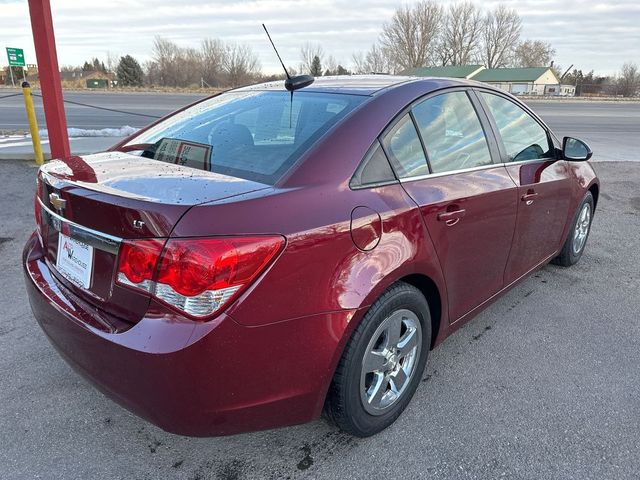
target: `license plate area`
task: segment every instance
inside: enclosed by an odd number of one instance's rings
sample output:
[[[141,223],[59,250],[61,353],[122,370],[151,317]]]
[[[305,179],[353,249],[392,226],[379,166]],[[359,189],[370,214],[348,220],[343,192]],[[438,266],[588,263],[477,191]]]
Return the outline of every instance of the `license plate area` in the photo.
[[[56,268],[58,272],[68,280],[77,286],[87,290],[91,288],[93,269],[94,251],[93,247],[59,232],[58,235],[58,244],[56,260]]]

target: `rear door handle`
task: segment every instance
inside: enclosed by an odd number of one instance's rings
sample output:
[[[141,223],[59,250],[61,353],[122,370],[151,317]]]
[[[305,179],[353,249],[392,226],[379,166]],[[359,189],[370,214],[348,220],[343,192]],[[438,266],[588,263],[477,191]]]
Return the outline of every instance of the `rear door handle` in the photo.
[[[465,217],[466,209],[457,209],[459,210],[450,211],[443,213],[437,214],[437,221],[444,221],[447,226],[452,226],[459,222],[461,218]]]
[[[527,206],[528,205],[531,205],[534,201],[539,195],[539,194],[533,191],[530,191],[523,195],[522,194],[521,200],[525,202]]]

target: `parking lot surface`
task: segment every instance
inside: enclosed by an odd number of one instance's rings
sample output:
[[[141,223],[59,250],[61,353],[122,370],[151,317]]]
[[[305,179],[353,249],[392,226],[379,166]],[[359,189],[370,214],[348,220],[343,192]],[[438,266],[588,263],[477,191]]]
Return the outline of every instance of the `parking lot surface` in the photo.
[[[580,263],[569,270],[548,265],[508,293],[432,353],[415,398],[396,424],[373,438],[356,439],[342,433],[322,420],[296,427],[221,438],[187,438],[168,434],[123,410],[94,389],[66,365],[50,345],[31,314],[23,285],[20,253],[33,227],[32,198],[36,169],[26,162],[1,162],[4,184],[0,192],[0,260],[2,269],[0,295],[0,479],[151,479],[336,478],[525,479],[640,479],[640,189],[640,162],[612,162],[595,164],[603,185],[587,250]]]

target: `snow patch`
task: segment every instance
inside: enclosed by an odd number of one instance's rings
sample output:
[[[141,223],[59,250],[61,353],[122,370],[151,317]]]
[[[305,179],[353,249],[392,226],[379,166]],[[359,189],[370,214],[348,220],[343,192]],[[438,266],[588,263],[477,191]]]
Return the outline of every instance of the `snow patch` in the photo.
[[[119,128],[106,128],[97,130],[93,129],[68,128],[68,134],[70,138],[85,137],[125,137],[136,133],[139,129],[127,125]],[[40,130],[39,133],[41,138],[48,138],[48,134],[47,130]]]

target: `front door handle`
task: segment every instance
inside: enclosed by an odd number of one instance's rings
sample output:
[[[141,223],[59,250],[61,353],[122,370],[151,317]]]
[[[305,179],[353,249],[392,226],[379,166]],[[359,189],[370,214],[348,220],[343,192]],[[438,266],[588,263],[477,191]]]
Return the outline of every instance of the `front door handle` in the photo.
[[[522,195],[521,200],[525,202],[527,206],[533,204],[534,200],[540,195],[532,190],[529,190],[526,194]]]
[[[437,221],[444,221],[447,226],[452,226],[458,223],[460,219],[464,217],[466,212],[465,209],[459,209],[457,210],[444,212],[437,215]]]

